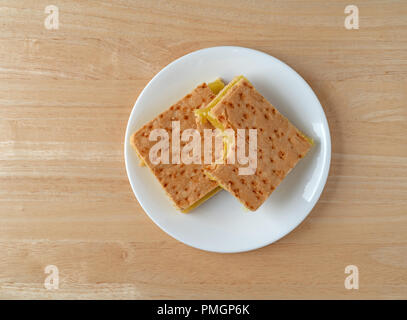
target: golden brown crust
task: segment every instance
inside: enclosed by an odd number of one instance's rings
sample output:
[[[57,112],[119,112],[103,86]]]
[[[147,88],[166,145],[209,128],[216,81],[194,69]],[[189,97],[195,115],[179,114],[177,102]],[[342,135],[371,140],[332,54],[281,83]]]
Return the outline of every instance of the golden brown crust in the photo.
[[[242,79],[234,86],[228,92],[210,112],[225,128],[242,129],[257,129],[257,169],[254,175],[238,175],[239,164],[226,164],[208,166],[204,168],[217,180],[219,184],[232,194],[249,209],[254,211],[258,209],[281,182],[288,173],[309,150],[311,145],[298,130],[263,97],[246,79]],[[248,140],[246,136],[246,150],[248,150]]]
[[[203,166],[199,164],[153,164],[149,158],[149,150],[157,141],[149,141],[149,135],[152,129],[164,129],[168,131],[170,147],[172,142],[171,136],[172,132],[171,121],[180,121],[180,128],[181,132],[186,129],[197,129],[193,110],[212,100],[213,96],[212,92],[206,84],[202,84],[168,109],[146,124],[132,136],[131,143],[145,163],[149,167],[177,208],[181,210],[185,210],[218,186],[216,182],[209,180],[205,175],[203,171]],[[181,142],[181,148],[187,143]]]

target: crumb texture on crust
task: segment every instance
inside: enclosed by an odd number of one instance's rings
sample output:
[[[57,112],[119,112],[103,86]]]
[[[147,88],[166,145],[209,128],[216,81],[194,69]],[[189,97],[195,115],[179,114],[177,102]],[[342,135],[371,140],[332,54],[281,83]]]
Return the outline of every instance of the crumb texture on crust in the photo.
[[[225,164],[205,167],[212,177],[225,189],[231,193],[247,208],[253,211],[259,208],[301,158],[305,156],[311,147],[311,142],[255,89],[247,79],[240,79],[209,112],[211,116],[216,118],[226,128],[239,129],[257,129],[257,168],[254,175],[238,175],[239,164]],[[248,134],[246,130],[246,155],[248,148]]]
[[[190,93],[138,130],[132,137],[131,143],[140,157],[146,165],[153,173],[161,185],[176,207],[181,210],[185,210],[215,189],[218,185],[217,183],[208,179],[204,173],[202,165],[196,164],[184,165],[186,164],[152,164],[149,158],[149,153],[150,149],[157,141],[149,141],[149,134],[154,129],[164,129],[168,132],[169,138],[169,152],[171,161],[172,130],[171,121],[180,121],[180,128],[181,132],[186,129],[196,129],[194,110],[210,102],[215,96],[209,87],[204,83],[197,87]],[[181,142],[181,149],[187,142]]]

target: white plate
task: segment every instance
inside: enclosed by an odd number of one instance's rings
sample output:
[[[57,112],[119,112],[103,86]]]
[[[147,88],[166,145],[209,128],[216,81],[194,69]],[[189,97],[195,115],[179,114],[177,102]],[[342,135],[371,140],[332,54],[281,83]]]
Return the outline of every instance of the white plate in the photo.
[[[256,249],[272,243],[289,233],[303,221],[317,202],[325,185],[329,170],[331,154],[331,144],[328,124],[323,110],[315,94],[303,78],[287,65],[272,56],[255,50],[239,47],[213,47],[190,53],[176,60],[160,71],[147,85],[138,98],[131,113],[127,127],[125,141],[125,160],[128,177],[133,190],[139,202],[147,214],[160,228],[179,241],[196,248],[216,252],[241,252]],[[219,77],[227,81],[240,74],[245,75],[262,94],[283,114],[304,133],[314,139],[316,144],[310,152],[290,173],[265,203],[255,212],[248,211],[228,192],[222,191],[188,214],[182,214],[174,208],[155,178],[147,168],[138,166],[138,158],[129,143],[131,134],[188,93],[202,82],[209,82]]]

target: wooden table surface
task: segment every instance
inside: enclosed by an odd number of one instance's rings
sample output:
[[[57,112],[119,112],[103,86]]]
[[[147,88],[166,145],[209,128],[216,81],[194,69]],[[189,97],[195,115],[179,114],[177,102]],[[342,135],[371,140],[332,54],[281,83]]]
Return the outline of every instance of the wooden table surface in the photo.
[[[407,298],[407,1],[253,1],[233,0],[126,1],[0,0],[0,298],[98,299],[113,298],[201,298],[271,299],[278,298]],[[156,73],[173,60],[194,50],[219,45],[237,45],[261,50],[283,60],[303,76],[313,89],[323,105],[330,126],[332,142],[332,158],[330,174],[323,194],[311,214],[295,231],[276,243],[256,251],[238,254],[215,254],[194,249],[176,241],[158,228],[143,211],[132,193],[124,168],[123,143],[126,123],[134,103],[142,89]],[[358,30],[346,30],[344,9],[348,4],[358,5],[360,18]],[[45,8],[52,4],[59,8],[59,30],[49,30],[44,26]],[[359,290],[347,290],[344,285],[346,265],[356,265],[359,271]],[[59,290],[47,290],[44,286],[46,265],[55,265],[59,271]]]

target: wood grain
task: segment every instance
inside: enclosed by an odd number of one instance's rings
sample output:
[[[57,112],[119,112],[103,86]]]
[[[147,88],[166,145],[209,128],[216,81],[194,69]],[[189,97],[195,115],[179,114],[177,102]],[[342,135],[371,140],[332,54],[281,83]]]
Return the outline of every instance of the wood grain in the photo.
[[[0,0],[0,298],[83,299],[104,298],[259,298],[352,298],[407,299],[407,1],[353,1],[360,11],[360,30],[346,30],[344,25],[346,1],[217,1],[213,0],[143,1],[86,1]],[[253,252],[225,255],[204,252],[182,245],[158,229],[144,213],[131,191],[124,168],[123,145],[125,126],[134,102],[144,86],[158,71],[173,60],[191,51],[216,45],[239,45],[264,51],[288,63],[306,79],[318,96],[327,114],[332,136],[332,163],[327,185],[317,206],[299,228],[277,243]],[[44,267],[51,264],[56,265],[60,273],[60,288],[54,292],[44,289]],[[360,273],[360,290],[346,290],[344,269],[349,264],[357,265]],[[46,30],[44,8],[50,4],[58,5],[61,27],[57,30]]]

